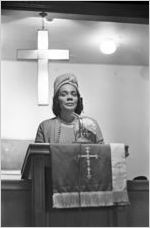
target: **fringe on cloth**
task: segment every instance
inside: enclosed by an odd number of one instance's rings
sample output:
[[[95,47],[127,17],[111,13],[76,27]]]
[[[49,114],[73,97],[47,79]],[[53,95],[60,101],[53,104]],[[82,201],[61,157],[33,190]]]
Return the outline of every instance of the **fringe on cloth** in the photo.
[[[79,192],[63,193],[54,193],[53,198],[53,207],[56,208],[67,208],[86,207],[90,207],[107,206],[111,206],[119,204],[124,205],[128,205],[128,198],[126,192],[127,191],[117,192],[118,193],[111,191],[107,191],[105,192],[83,192],[77,193]]]

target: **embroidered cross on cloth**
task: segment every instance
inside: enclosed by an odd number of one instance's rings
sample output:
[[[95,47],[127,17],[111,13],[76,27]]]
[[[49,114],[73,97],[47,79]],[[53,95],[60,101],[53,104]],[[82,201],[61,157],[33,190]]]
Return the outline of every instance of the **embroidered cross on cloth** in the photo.
[[[52,178],[53,192],[52,199],[54,208],[68,208],[85,207],[106,206],[121,205],[125,205],[129,204],[126,185],[127,177],[126,167],[125,152],[125,144],[76,144],[68,145],[62,144],[61,146],[57,144],[51,144],[50,146],[52,167]]]

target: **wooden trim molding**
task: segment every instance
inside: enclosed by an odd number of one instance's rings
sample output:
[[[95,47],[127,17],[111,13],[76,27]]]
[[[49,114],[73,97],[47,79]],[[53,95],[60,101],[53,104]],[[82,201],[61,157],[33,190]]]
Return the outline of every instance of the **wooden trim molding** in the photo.
[[[31,180],[1,180],[1,187],[2,191],[5,190],[29,190],[29,191],[31,190],[31,186],[32,182]],[[149,181],[142,180],[134,181],[128,180],[127,183],[127,187],[128,191],[149,191]]]
[[[20,180],[21,178],[21,171],[19,170],[1,170],[1,180]]]
[[[14,190],[19,191],[23,190],[21,191],[31,191],[31,184],[32,184],[30,180],[2,180],[1,183],[1,190],[4,191],[9,191]]]

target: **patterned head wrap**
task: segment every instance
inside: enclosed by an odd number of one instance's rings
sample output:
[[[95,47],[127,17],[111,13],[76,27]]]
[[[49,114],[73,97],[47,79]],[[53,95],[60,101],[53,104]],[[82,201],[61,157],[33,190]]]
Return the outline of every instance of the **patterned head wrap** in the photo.
[[[73,85],[78,91],[78,83],[75,75],[71,73],[66,73],[64,74],[59,76],[55,79],[54,84],[54,96],[58,90],[59,90],[62,85],[66,84],[70,84]]]

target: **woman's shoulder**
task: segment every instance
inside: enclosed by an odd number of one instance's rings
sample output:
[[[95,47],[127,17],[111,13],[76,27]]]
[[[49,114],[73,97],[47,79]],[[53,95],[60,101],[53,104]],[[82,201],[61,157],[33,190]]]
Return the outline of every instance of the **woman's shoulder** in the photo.
[[[83,118],[83,127],[84,125],[86,129],[87,127],[87,129],[97,135],[96,136],[97,140],[96,138],[97,143],[103,143],[104,141],[100,126],[99,125],[97,121],[93,118],[88,116],[81,117]]]
[[[41,122],[40,125],[40,126],[44,126],[44,127],[49,125],[56,121],[57,118],[56,117],[52,117],[54,118],[47,119]]]

